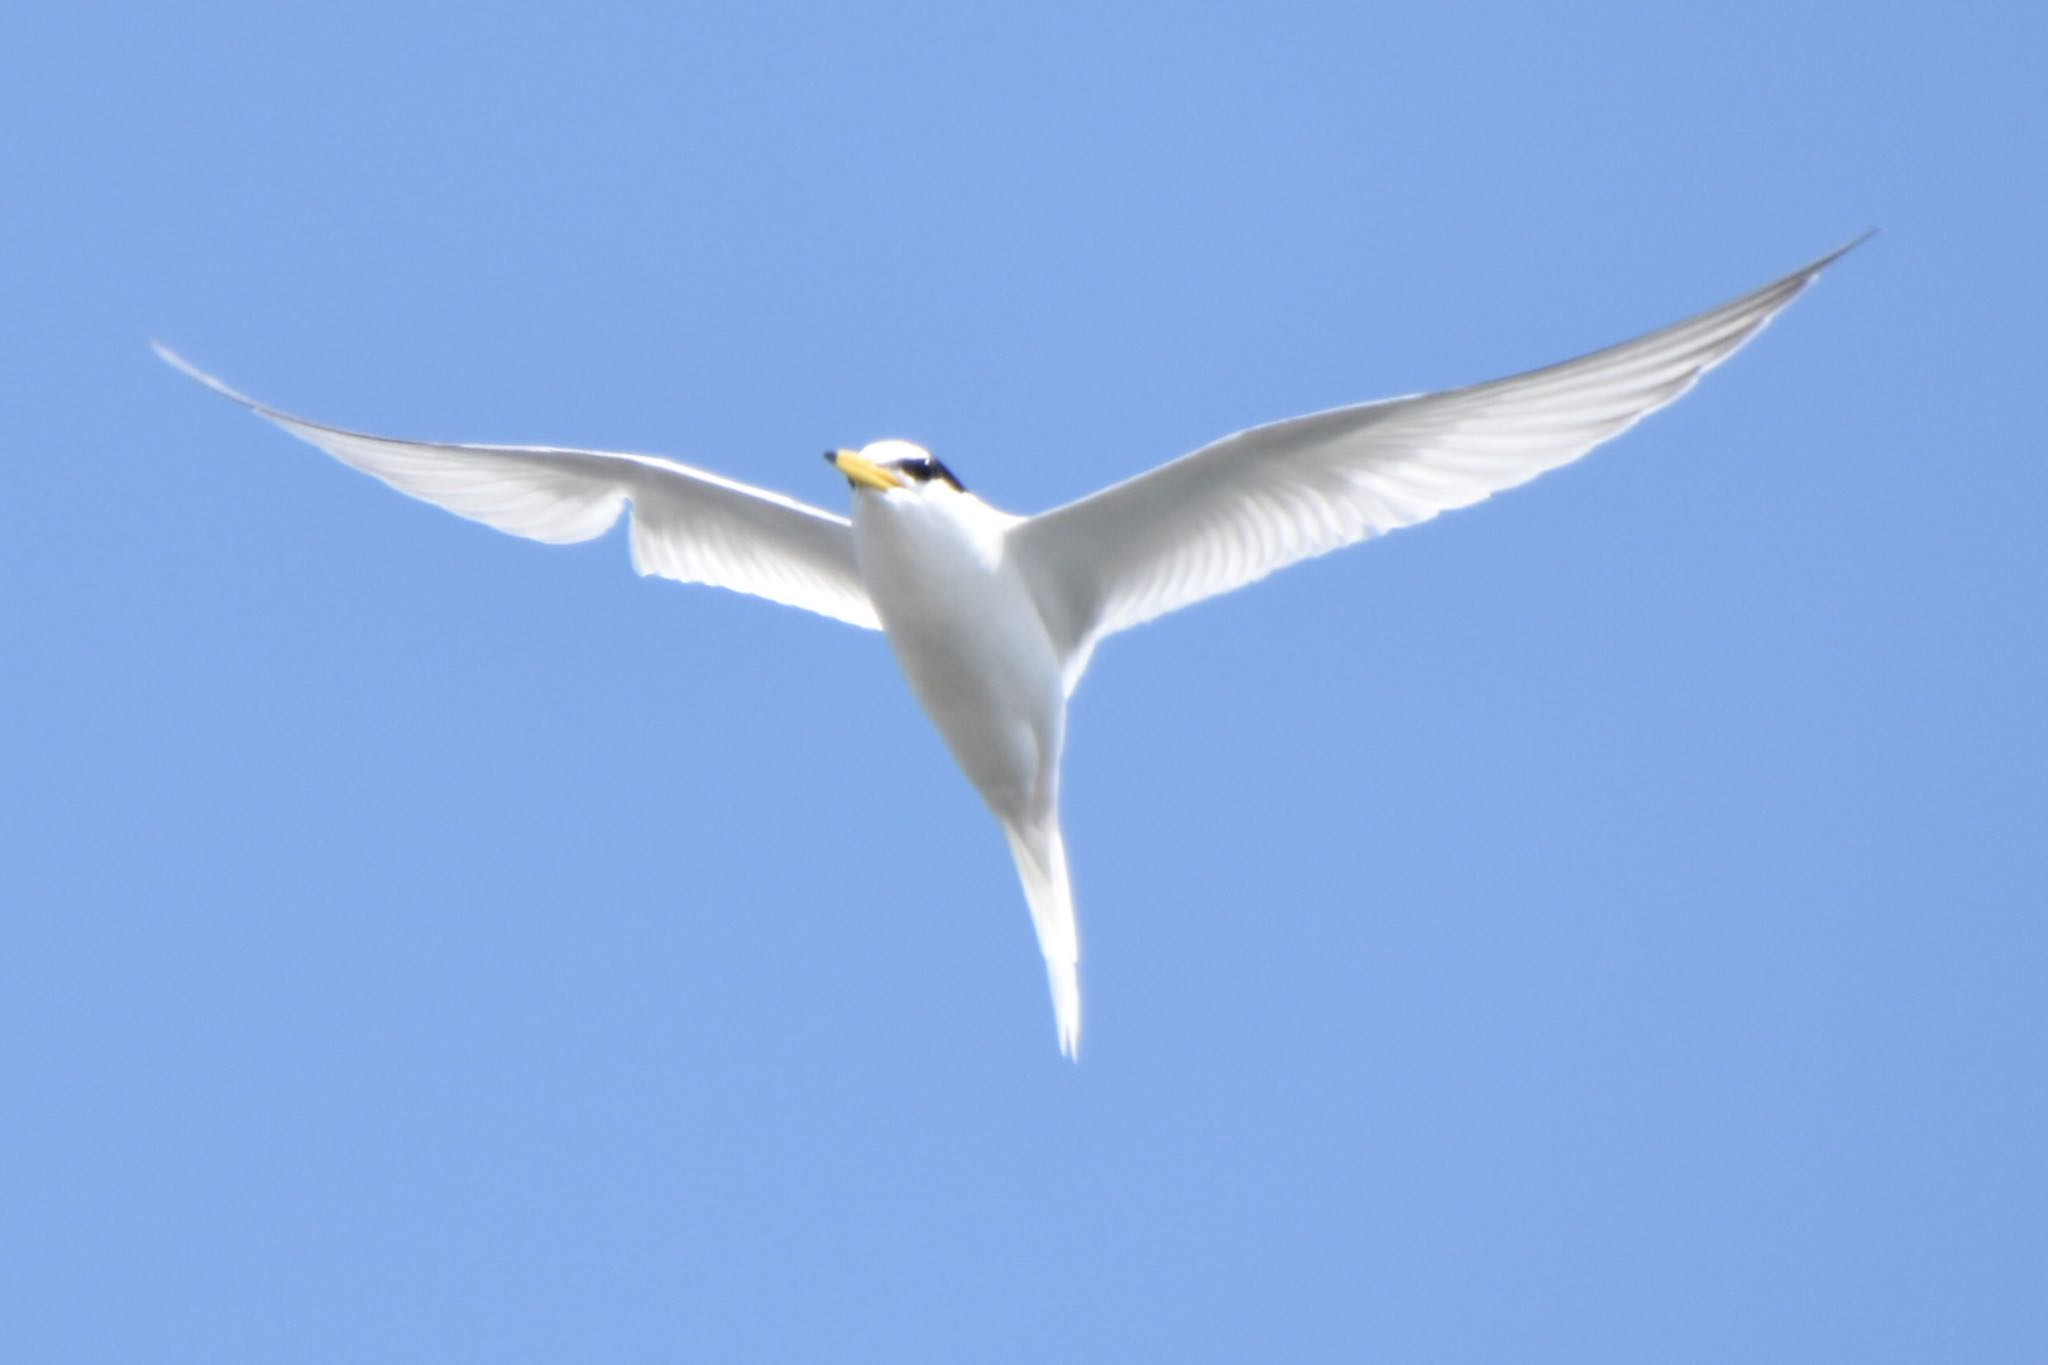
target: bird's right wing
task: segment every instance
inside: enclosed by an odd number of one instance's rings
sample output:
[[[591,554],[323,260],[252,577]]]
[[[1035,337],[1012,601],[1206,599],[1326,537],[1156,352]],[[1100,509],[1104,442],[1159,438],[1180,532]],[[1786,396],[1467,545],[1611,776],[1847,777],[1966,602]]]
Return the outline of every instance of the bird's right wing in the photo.
[[[1576,459],[1687,391],[1707,369],[1730,357],[1852,244],[1741,298],[1640,338],[1555,366],[1476,386],[1325,411],[1239,432],[1179,459],[1026,522],[1014,532],[1017,557],[1065,662],[1069,691],[1101,637],[1255,581],[1289,564],[1465,506]]]
[[[406,441],[374,436],[307,421],[251,400],[158,343],[156,353],[173,367],[327,453],[401,491],[511,534],[558,545],[592,539],[610,530],[630,502],[632,560],[640,573],[718,586],[812,611],[859,627],[878,629],[880,625],[857,569],[848,520],[793,499],[655,456],[561,448]]]

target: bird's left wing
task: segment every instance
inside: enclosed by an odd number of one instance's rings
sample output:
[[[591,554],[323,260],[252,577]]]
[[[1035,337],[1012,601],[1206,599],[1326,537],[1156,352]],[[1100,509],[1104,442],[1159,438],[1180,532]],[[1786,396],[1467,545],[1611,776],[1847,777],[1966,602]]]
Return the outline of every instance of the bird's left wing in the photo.
[[[1468,505],[1576,459],[1687,391],[1705,371],[1733,354],[1854,243],[1739,299],[1645,336],[1559,365],[1476,386],[1326,411],[1239,432],[1177,460],[1026,522],[1014,532],[1014,551],[1065,662],[1070,691],[1096,642],[1105,636],[1256,580],[1295,562]]]
[[[847,520],[796,500],[658,457],[553,447],[403,441],[332,427],[292,416],[241,394],[158,343],[156,354],[178,370],[338,459],[403,492],[505,532],[548,543],[563,544],[590,540],[610,530],[630,503],[632,560],[640,573],[717,586],[805,609],[863,628],[878,629],[880,624],[858,573]]]

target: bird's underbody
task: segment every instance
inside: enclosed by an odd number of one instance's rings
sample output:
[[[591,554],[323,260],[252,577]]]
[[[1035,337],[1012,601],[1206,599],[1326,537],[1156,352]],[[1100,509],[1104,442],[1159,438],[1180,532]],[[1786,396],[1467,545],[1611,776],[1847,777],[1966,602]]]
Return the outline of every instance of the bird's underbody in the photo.
[[[1317,413],[1239,432],[1171,463],[1035,518],[1002,513],[972,494],[927,450],[895,439],[826,454],[853,488],[850,519],[659,457],[560,448],[398,441],[311,423],[252,401],[158,346],[167,362],[347,463],[413,495],[512,533],[559,544],[604,533],[632,506],[631,550],[640,572],[731,588],[884,632],[914,693],[1008,837],[1047,967],[1061,1051],[1077,1055],[1081,1025],[1078,934],[1059,816],[1059,775],[1067,703],[1097,644],[1108,635],[1255,580],[1289,564],[1471,503],[1575,459],[1683,393],[1707,369],[1734,353],[1849,247],[1761,289],[1673,326],[1573,361],[1491,383]]]
[[[1080,1031],[1079,944],[1058,810],[1059,765],[1066,712],[1065,666],[1026,579],[1015,567],[1010,532],[1024,520],[999,512],[950,483],[898,471],[923,469],[924,451],[901,442],[880,442],[862,451],[827,454],[857,488],[852,524],[856,563],[892,648],[915,696],[944,737],[957,762],[1001,823],[1014,855],[1048,971],[1062,1051],[1074,1055]]]

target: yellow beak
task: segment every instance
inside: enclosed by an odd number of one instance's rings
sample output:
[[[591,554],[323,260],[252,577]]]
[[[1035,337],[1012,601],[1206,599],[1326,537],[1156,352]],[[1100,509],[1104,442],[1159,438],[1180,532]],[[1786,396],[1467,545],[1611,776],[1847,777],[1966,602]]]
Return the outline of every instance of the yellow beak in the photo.
[[[853,483],[880,491],[906,487],[906,483],[897,474],[862,457],[856,452],[842,449],[826,453],[826,458]]]

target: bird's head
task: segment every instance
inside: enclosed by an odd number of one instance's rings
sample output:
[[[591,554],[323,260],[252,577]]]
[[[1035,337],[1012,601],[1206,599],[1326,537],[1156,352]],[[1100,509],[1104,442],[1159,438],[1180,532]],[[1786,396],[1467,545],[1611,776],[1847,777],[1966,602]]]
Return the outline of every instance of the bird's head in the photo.
[[[921,446],[901,439],[886,439],[870,443],[857,451],[842,449],[825,452],[824,458],[843,474],[852,486],[884,493],[900,489],[915,490],[930,486],[948,487],[955,492],[965,492],[964,488],[948,468]]]

